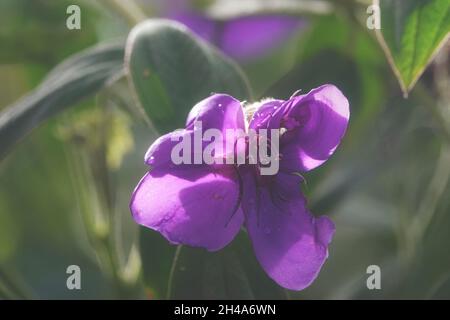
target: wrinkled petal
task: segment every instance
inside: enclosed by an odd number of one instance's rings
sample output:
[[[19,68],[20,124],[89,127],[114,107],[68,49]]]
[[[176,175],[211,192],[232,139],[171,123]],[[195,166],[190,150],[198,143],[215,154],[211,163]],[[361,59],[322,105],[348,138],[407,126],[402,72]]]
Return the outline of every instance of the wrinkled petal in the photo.
[[[267,101],[263,101],[253,115],[249,125],[249,128],[257,131],[261,129],[275,129],[280,128],[280,123],[283,115],[281,107],[285,101],[281,100],[272,99]]]
[[[278,162],[278,157],[275,155],[279,153],[279,144],[276,143],[276,149],[272,149],[272,143],[280,140],[272,140],[272,129],[276,129],[278,132],[283,114],[281,107],[285,101],[281,100],[269,99],[271,100],[265,100],[259,103],[254,111],[249,124],[249,139],[250,143],[254,143],[256,147],[253,152],[257,152],[259,154],[256,158],[258,163],[262,164],[261,151],[268,156],[272,156],[271,165],[273,160]],[[267,150],[261,150],[260,148],[265,145]],[[254,107],[250,106],[250,113]],[[254,156],[250,155],[253,160]],[[264,142],[266,144],[260,144]]]
[[[280,141],[280,169],[285,172],[291,172],[308,171],[324,163],[333,153],[339,144],[347,128],[349,117],[349,104],[344,95],[334,85],[325,85],[312,90],[307,94],[293,97],[287,101],[277,100],[270,100],[263,102],[255,112],[250,123],[249,128],[257,130],[264,129],[282,129]]]
[[[240,189],[236,174],[231,168],[223,168],[219,171],[210,167],[199,165],[201,166],[177,167],[159,167],[146,174],[133,192],[130,207],[134,220],[138,223],[159,232],[173,244],[181,244],[205,248],[211,251],[219,250],[228,244],[238,232],[243,222],[243,214],[239,208],[240,196]]]
[[[332,85],[325,85],[311,91],[306,95],[295,97],[288,101],[285,106],[283,122],[282,126],[288,130],[282,135],[280,142],[281,161],[280,162],[281,169],[287,171],[307,171],[313,169],[326,161],[333,153],[339,144],[346,131],[349,119],[349,105],[346,98],[339,89]]]
[[[278,180],[270,185],[261,186],[251,185],[250,175],[246,175],[243,205],[246,217],[246,227],[249,233],[257,259],[268,275],[281,286],[293,290],[302,290],[311,284],[317,276],[328,255],[328,246],[334,233],[334,224],[326,217],[314,217],[308,210],[304,199],[299,190],[299,177],[290,176],[285,174],[272,178]],[[282,189],[278,188],[285,183],[288,187]],[[294,186],[296,180],[297,192]],[[253,191],[254,198],[250,197]]]

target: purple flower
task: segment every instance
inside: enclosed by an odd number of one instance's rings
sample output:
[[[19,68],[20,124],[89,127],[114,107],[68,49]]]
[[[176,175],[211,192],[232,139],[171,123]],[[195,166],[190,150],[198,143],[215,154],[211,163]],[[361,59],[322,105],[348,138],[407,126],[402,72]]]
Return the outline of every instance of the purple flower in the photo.
[[[305,20],[297,17],[277,14],[269,14],[253,16],[249,15],[240,16],[223,21],[216,20],[190,8],[190,1],[168,0],[164,1],[164,16],[182,23],[203,39],[215,45],[228,55],[239,60],[246,60],[263,55],[278,47],[293,36],[306,25]]]
[[[195,33],[207,41],[214,44],[226,54],[238,60],[248,60],[265,54],[281,45],[288,39],[297,33],[301,28],[305,26],[305,21],[299,18],[279,15],[246,16],[234,18],[226,21],[216,21],[199,13],[188,11],[170,14],[168,17],[182,23],[191,29]]]
[[[164,135],[153,143],[146,154],[145,161],[151,168],[139,183],[133,193],[130,208],[136,222],[159,232],[172,243],[206,248],[211,251],[219,250],[228,244],[244,225],[248,232],[257,258],[267,274],[281,286],[294,290],[302,290],[314,280],[328,255],[328,247],[334,232],[334,224],[326,217],[315,217],[308,211],[305,199],[300,190],[301,173],[315,168],[327,160],[337,147],[345,132],[349,118],[349,104],[343,94],[334,85],[324,85],[304,95],[294,96],[288,100],[267,100],[260,104],[247,126],[241,102],[228,95],[215,94],[200,102],[190,112],[185,129]],[[179,138],[191,138],[195,133],[195,121],[201,121],[204,129],[215,128],[223,132],[228,129],[254,130],[259,133],[262,129],[278,129],[281,133],[279,144],[279,172],[274,175],[260,175],[262,163],[238,165],[226,164],[190,164],[174,165],[171,160],[171,153]],[[220,144],[230,141],[213,141]]]

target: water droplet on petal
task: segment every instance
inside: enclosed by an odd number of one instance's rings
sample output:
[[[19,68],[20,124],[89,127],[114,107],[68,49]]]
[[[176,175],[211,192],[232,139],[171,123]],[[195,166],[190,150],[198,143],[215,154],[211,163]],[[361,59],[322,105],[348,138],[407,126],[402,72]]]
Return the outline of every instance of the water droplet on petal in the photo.
[[[268,235],[269,234],[273,231],[268,227],[267,227],[265,228],[264,229],[264,233]]]

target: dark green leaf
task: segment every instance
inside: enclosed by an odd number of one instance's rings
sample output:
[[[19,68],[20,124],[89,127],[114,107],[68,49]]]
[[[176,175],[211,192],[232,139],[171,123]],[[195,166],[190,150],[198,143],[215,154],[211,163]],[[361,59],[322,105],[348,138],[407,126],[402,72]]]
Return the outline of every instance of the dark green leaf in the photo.
[[[203,249],[186,247],[181,247],[174,261],[171,278],[169,299],[279,299],[286,297],[282,289],[278,286],[267,276],[259,265],[254,256],[247,234],[241,232],[227,247],[217,252],[209,252]]]
[[[70,58],[54,69],[36,89],[14,104],[6,108],[0,115],[0,158],[2,158],[11,147],[33,129],[48,118],[76,103],[82,99],[98,91],[108,80],[122,72],[123,68],[123,58],[124,50],[122,44],[111,44],[98,46],[87,50]]]
[[[169,242],[156,232],[143,227],[140,227],[140,249],[142,264],[144,283],[147,290],[147,293],[150,298],[164,299],[167,295],[168,281],[172,264],[176,249],[176,246],[169,244]]]
[[[173,273],[171,293],[170,298],[179,299],[253,299],[253,294],[243,269],[235,254],[229,250],[225,250],[213,253],[201,249],[186,247],[181,247]]]
[[[131,81],[143,108],[158,131],[164,132],[182,127],[189,110],[198,102],[214,92],[228,93],[241,100],[249,99],[249,90],[245,77],[236,64],[190,32],[185,27],[178,23],[165,20],[149,20],[135,27],[130,34],[126,48],[126,67]]]
[[[375,0],[374,3],[380,5],[381,13],[381,29],[377,33],[378,38],[384,50],[389,62],[399,81],[402,89],[405,95],[411,90],[425,69],[439,49],[446,41],[450,32],[450,2],[447,0]]]

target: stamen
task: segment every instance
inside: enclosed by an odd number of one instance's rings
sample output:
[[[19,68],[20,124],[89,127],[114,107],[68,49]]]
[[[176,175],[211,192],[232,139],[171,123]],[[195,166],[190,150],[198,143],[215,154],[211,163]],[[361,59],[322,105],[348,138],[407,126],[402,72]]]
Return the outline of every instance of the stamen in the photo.
[[[302,91],[302,89],[298,89],[300,90],[295,91],[291,96],[289,100],[295,97],[301,93]]]

